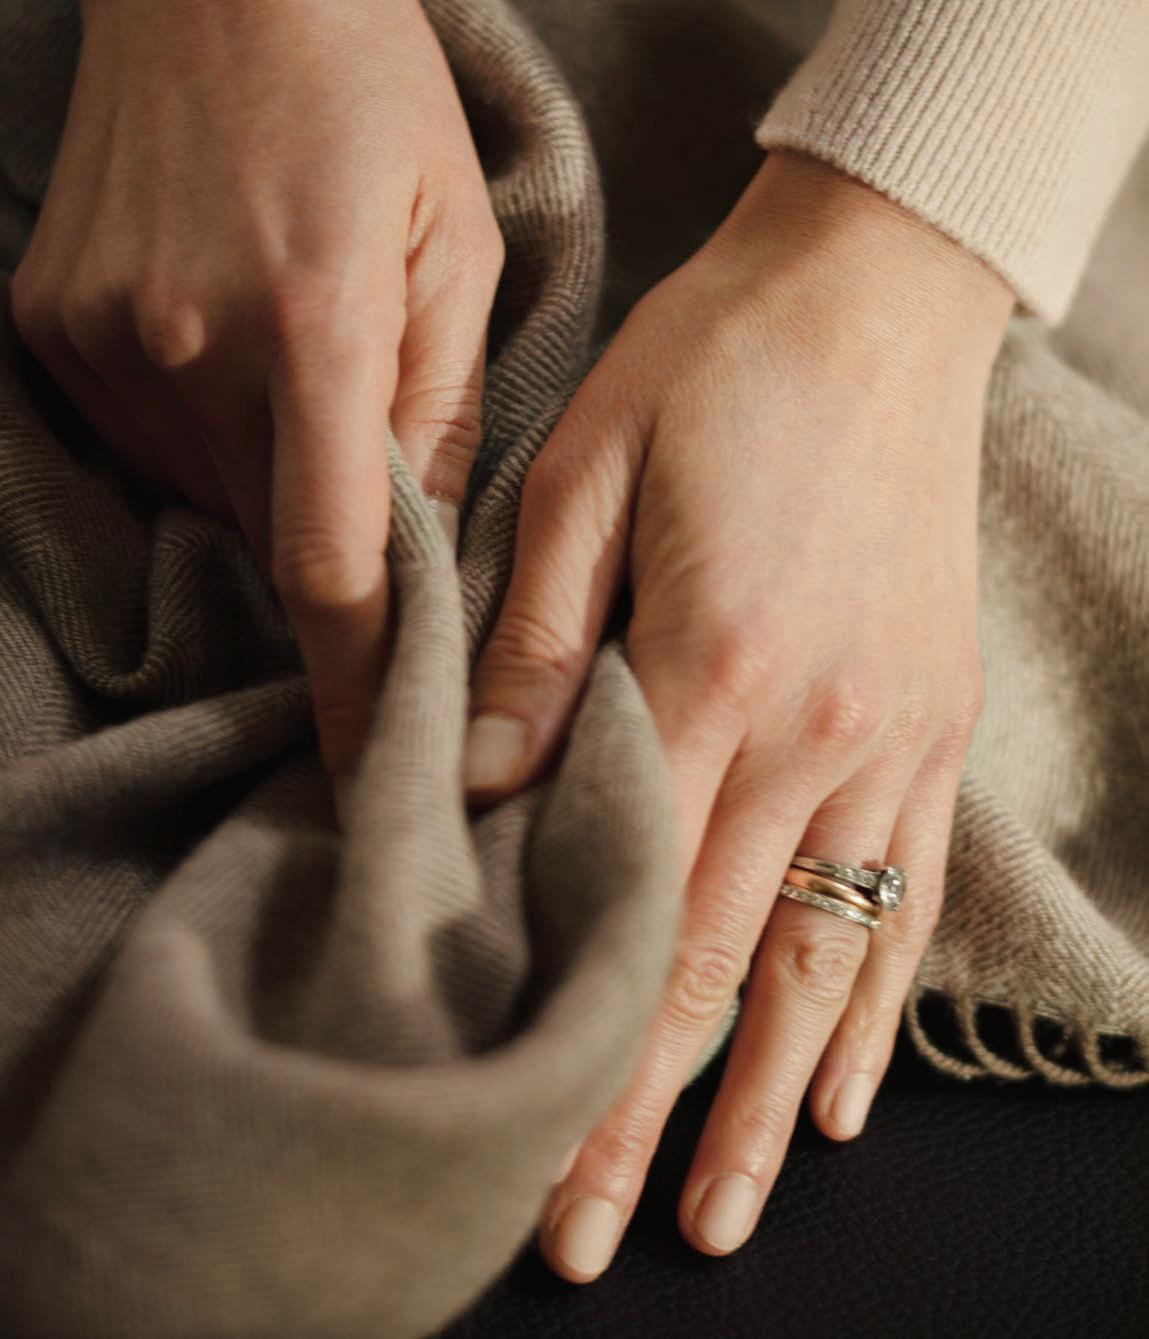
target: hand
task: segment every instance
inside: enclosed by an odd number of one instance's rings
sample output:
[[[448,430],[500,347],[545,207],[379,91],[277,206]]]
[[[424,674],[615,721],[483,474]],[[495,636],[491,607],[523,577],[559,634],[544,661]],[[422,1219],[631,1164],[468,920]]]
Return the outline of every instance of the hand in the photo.
[[[13,284],[14,319],[24,340],[120,457],[165,496],[187,498],[217,518],[238,522],[283,599],[308,669],[324,764],[335,775],[354,769],[373,708],[389,639],[385,558],[390,509],[386,435],[389,418],[407,459],[451,531],[478,441],[486,324],[502,261],[502,243],[461,106],[441,50],[417,0],[227,0],[86,0],[83,44],[67,124],[41,216]]]
[[[680,815],[686,906],[676,959],[643,1058],[626,1091],[582,1144],[543,1213],[540,1245],[553,1268],[572,1281],[589,1281],[606,1267],[635,1205],[665,1120],[699,1054],[746,977],[743,1005],[722,1080],[679,1202],[680,1231],[703,1253],[724,1254],[748,1237],[779,1170],[807,1085],[813,1120],[835,1140],[857,1135],[894,1045],[902,1005],[940,909],[957,786],[984,689],[976,626],[979,457],[984,389],[1015,297],[998,275],[924,222],[858,182],[802,155],[774,152],[711,242],[639,302],[526,475],[511,586],[473,675],[473,723],[468,743],[468,787],[479,805],[537,779],[555,754],[624,573],[634,596],[625,645],[670,761]],[[876,932],[775,894],[794,853],[904,865],[909,883],[904,903]]]

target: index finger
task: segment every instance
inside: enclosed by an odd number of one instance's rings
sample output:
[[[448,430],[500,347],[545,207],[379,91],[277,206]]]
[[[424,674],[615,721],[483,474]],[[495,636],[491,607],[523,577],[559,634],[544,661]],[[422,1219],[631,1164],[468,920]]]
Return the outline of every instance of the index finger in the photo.
[[[317,312],[309,311],[291,333],[268,387],[275,431],[272,476],[272,576],[297,636],[308,674],[323,765],[334,778],[347,775],[356,768],[371,721],[386,658],[389,596],[385,552],[390,519],[390,484],[387,455],[389,417],[396,384],[398,340],[333,303]]]

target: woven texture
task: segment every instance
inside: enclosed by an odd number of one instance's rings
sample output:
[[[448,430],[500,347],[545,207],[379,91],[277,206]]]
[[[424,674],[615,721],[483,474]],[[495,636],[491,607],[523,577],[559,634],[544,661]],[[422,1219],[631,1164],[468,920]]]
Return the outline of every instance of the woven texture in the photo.
[[[0,1244],[0,1315],[9,1334],[108,1339],[284,1335],[416,1339],[444,1323],[509,1262],[530,1233],[556,1166],[626,1084],[666,977],[681,909],[670,785],[655,730],[614,625],[598,654],[564,754],[551,777],[471,822],[459,778],[468,670],[494,619],[509,573],[522,478],[599,342],[636,294],[703,240],[758,162],[752,126],[803,53],[763,7],[736,0],[619,0],[618,4],[427,0],[472,117],[509,255],[492,325],[484,442],[472,479],[457,560],[393,443],[391,568],[399,596],[397,641],[343,838],[318,763],[299,657],[280,608],[236,534],[186,508],[149,505],[16,343],[5,297],[0,340]],[[1149,353],[1142,301],[1149,267],[1149,170],[1142,159],[1118,203],[1068,322],[1054,334],[1031,318],[1014,322],[995,371],[988,409],[982,496],[982,630],[988,694],[959,794],[945,909],[905,1010],[916,1047],[944,1072],[1129,1086],[1149,1079]],[[0,2],[0,253],[14,266],[47,182],[80,34],[68,4]],[[1018,1031],[1010,1056],[980,1039],[976,1012],[985,1000],[1008,1006]],[[951,1002],[962,1054],[930,1035],[921,1005],[937,992]],[[733,1008],[699,1064],[728,1036]]]

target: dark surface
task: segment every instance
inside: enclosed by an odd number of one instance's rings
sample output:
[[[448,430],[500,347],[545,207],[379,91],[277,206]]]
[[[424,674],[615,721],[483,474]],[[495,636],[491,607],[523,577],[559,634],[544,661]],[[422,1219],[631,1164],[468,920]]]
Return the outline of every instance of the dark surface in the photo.
[[[1149,1339],[1149,1091],[1064,1090],[1040,1082],[956,1081],[939,1075],[920,1060],[904,1032],[865,1129],[854,1143],[836,1144],[816,1131],[804,1109],[786,1163],[753,1237],[737,1252],[719,1260],[688,1248],[675,1226],[677,1198],[726,1055],[680,1098],[662,1140],[639,1207],[610,1269],[590,1286],[566,1283],[545,1266],[531,1241],[512,1266],[441,1339],[627,1339],[648,1334],[663,1339],[849,1339],[859,1336],[995,1339],[1006,1336],[1072,1336],[1076,1339]]]

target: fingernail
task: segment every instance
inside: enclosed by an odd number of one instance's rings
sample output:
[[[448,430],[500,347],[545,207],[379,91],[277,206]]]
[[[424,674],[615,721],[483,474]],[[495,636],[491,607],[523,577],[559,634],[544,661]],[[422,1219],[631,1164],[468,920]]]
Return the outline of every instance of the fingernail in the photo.
[[[833,1119],[840,1132],[849,1137],[857,1136],[863,1127],[872,1098],[872,1082],[867,1074],[857,1073],[848,1076],[840,1086],[833,1105]]]
[[[581,1142],[573,1146],[567,1153],[562,1163],[555,1179],[556,1183],[564,1181],[570,1173],[576,1160],[581,1147]]]
[[[468,726],[464,749],[464,785],[467,790],[474,788],[498,788],[508,783],[516,771],[525,748],[527,732],[525,723],[516,718],[499,714],[486,714],[475,717]]]
[[[459,507],[446,499],[435,497],[429,497],[428,503],[438,518],[452,549],[457,547],[459,527]]]
[[[743,1174],[730,1174],[717,1178],[708,1189],[694,1217],[694,1227],[699,1236],[716,1250],[729,1251],[740,1245],[749,1233],[759,1194],[757,1185]]]
[[[621,1224],[621,1216],[613,1204],[598,1197],[584,1196],[573,1201],[560,1220],[555,1231],[553,1242],[554,1253],[574,1272],[597,1275],[610,1263]]]

